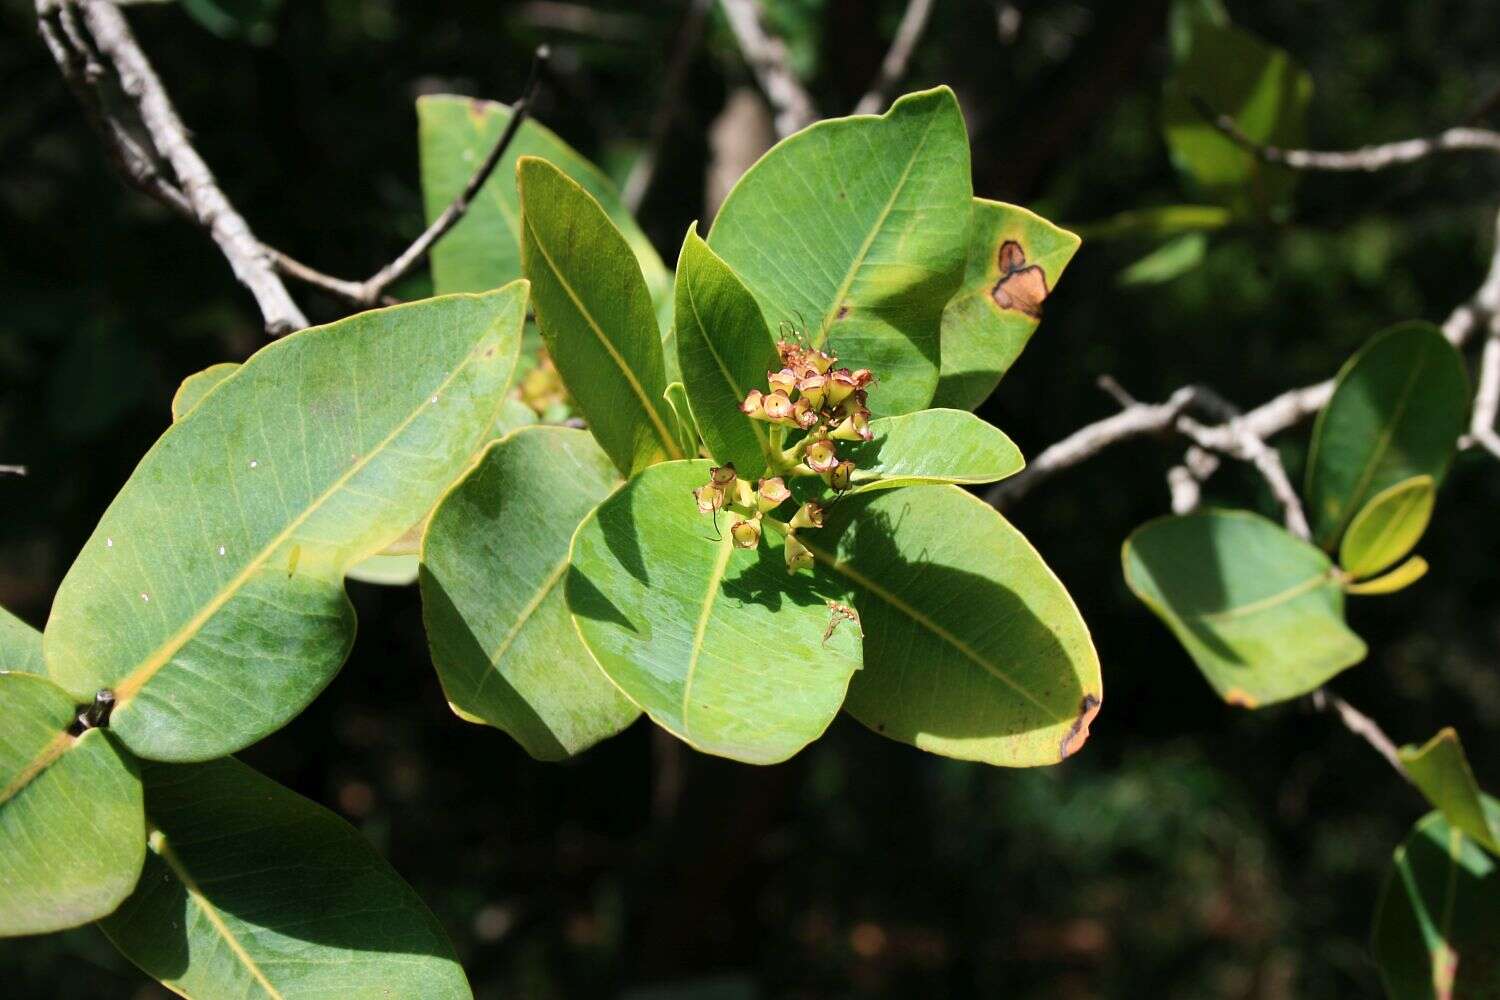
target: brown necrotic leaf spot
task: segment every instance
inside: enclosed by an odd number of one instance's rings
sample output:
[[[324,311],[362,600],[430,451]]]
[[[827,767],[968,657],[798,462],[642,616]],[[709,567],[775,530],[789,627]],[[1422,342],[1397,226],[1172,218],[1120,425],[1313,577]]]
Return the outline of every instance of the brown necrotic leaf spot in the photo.
[[[1000,278],[992,290],[992,298],[1001,309],[1018,311],[1034,319],[1041,319],[1042,305],[1049,293],[1044,272],[1038,265],[1027,265],[1025,252],[1019,243],[1013,240],[1007,240],[1001,245],[998,255]]]

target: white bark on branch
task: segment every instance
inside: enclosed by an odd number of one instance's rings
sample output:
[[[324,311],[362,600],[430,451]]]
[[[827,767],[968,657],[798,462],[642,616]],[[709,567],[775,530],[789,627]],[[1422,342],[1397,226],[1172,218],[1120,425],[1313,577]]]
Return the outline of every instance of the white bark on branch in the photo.
[[[75,10],[80,14],[92,44],[113,69],[123,92],[131,101],[157,155],[170,166],[176,179],[173,185],[196,219],[220,248],[236,277],[254,296],[268,333],[279,336],[308,324],[275,270],[270,256],[219,187],[211,170],[188,139],[187,130],[119,8],[103,0],[37,0],[38,16],[44,21],[53,13],[75,43],[84,46],[81,52],[85,80],[97,80],[102,73],[72,19]],[[155,187],[167,200],[175,200],[143,166],[129,168],[132,175]],[[76,62],[59,64],[65,73],[76,69]],[[145,152],[137,149],[125,157],[143,158]]]
[[[756,0],[719,0],[742,53],[774,110],[774,123],[778,136],[785,137],[812,123],[818,116],[810,96],[788,64],[788,54],[785,44],[780,39],[768,34],[762,24],[760,7]]]
[[[872,114],[880,112],[889,99],[891,92],[905,75],[912,54],[924,34],[935,4],[934,0],[909,0],[875,80],[853,110],[855,114]]]
[[[1326,151],[1284,148],[1260,143],[1245,134],[1231,117],[1221,113],[1200,99],[1193,99],[1198,112],[1220,132],[1264,162],[1301,170],[1348,172],[1372,172],[1421,160],[1442,153],[1476,151],[1500,154],[1500,131],[1464,126],[1450,128],[1433,136],[1413,138],[1348,150]]]

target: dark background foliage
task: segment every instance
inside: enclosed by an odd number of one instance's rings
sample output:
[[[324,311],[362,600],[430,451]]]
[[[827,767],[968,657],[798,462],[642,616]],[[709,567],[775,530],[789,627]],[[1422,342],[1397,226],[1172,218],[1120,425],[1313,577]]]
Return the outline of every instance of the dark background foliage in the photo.
[[[1132,443],[1044,485],[1011,513],[1074,593],[1099,645],[1108,694],[1086,750],[1060,767],[1020,773],[952,762],[884,741],[845,719],[792,763],[758,770],[692,754],[638,726],[567,765],[533,763],[505,736],[449,714],[426,654],[416,592],[351,584],[362,627],[349,665],[305,715],[241,756],[358,825],[439,913],[480,996],[787,997],[1021,996],[1348,997],[1378,990],[1364,941],[1389,854],[1423,806],[1379,758],[1330,719],[1293,704],[1252,714],[1220,704],[1169,635],[1123,588],[1117,552],[1130,528],[1168,508],[1163,473],[1180,456],[1180,441]],[[281,6],[252,38],[216,36],[174,5],[131,7],[130,16],[226,190],[266,240],[339,275],[368,274],[421,228],[412,98],[432,89],[511,99],[538,40],[556,49],[537,115],[618,176],[647,133],[685,4],[397,3],[392,0],[306,0]],[[38,626],[78,545],[167,419],[179,379],[212,362],[242,359],[264,341],[252,306],[205,237],[118,183],[34,33],[30,2],[0,1],[0,461],[28,464],[29,477],[0,479],[0,601]],[[983,411],[1030,454],[1115,405],[1092,385],[1105,372],[1145,399],[1203,381],[1245,406],[1330,373],[1371,333],[1403,318],[1441,319],[1477,286],[1490,252],[1499,176],[1492,160],[1467,155],[1374,175],[1307,176],[1291,223],[1215,234],[1200,266],[1165,284],[1121,286],[1119,273],[1155,247],[1149,240],[1086,240],[1031,347]],[[1166,3],[1019,3],[1019,32],[1004,40],[994,2],[944,0],[914,61],[909,86],[951,83],[972,128],[976,193],[1021,202],[1064,224],[1084,224],[1132,207],[1186,201],[1159,138],[1160,93],[1167,68]],[[1459,725],[1483,784],[1498,786],[1500,593],[1493,567],[1500,469],[1471,453],[1459,458],[1423,549],[1435,569],[1417,588],[1353,608],[1372,656],[1333,685],[1407,743]],[[1500,81],[1496,23],[1489,5],[1270,1],[1229,4],[1235,22],[1288,49],[1314,73],[1311,142],[1336,148],[1426,133],[1469,116]],[[825,115],[846,112],[871,79],[903,5],[895,0],[780,0],[769,5]],[[748,74],[716,13],[641,218],[667,257],[701,207],[709,125]],[[51,938],[0,943],[2,992],[19,997],[160,996],[90,928]],[[1215,501],[1271,509],[1255,478],[1232,468],[1210,487]],[[338,305],[297,289],[315,320],[336,317]],[[1280,441],[1297,474],[1307,429]],[[559,28],[556,13],[583,9],[584,23]]]

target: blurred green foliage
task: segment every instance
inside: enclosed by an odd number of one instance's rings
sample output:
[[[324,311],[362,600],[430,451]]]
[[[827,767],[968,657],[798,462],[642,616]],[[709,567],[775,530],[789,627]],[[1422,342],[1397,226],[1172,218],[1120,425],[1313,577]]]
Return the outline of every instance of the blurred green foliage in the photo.
[[[441,916],[481,996],[896,997],[1345,997],[1379,990],[1366,942],[1382,873],[1423,805],[1362,742],[1294,704],[1252,715],[1220,704],[1176,642],[1124,589],[1116,553],[1128,531],[1168,507],[1163,475],[1181,443],[1144,441],[1118,449],[1035,490],[1011,514],[1075,595],[1100,649],[1107,695],[1088,748],[1058,768],[1018,773],[941,761],[886,742],[841,719],[826,740],[784,766],[755,770],[664,748],[640,725],[567,765],[534,763],[502,734],[457,722],[445,706],[423,642],[416,589],[355,588],[362,628],[352,659],[328,691],[294,724],[243,755],[254,766],[355,821]],[[546,39],[555,53],[538,118],[620,179],[649,131],[685,4],[406,3],[384,0],[304,0],[267,9],[266,31],[216,35],[174,4],[132,6],[128,14],[228,193],[267,241],[340,276],[368,275],[421,228],[414,98],[439,91],[510,100],[524,81],[531,47]],[[0,479],[0,602],[40,625],[63,570],[141,454],[166,425],[178,380],[213,362],[244,359],[263,339],[252,306],[205,237],[119,184],[33,31],[31,2],[0,0],[0,221],[0,461],[29,464],[29,477]],[[1302,177],[1286,222],[1214,227],[1196,266],[1153,282],[1119,280],[1164,241],[1160,232],[1086,239],[1029,347],[983,412],[1031,454],[1115,405],[1092,386],[1106,372],[1143,399],[1203,381],[1245,406],[1330,374],[1375,331],[1410,317],[1439,321],[1475,289],[1488,259],[1500,169],[1469,155],[1373,174]],[[1189,202],[1160,134],[1163,85],[1171,70],[1166,3],[1021,2],[1013,36],[989,2],[940,3],[906,87],[950,83],[972,129],[976,194],[1018,201],[1065,225]],[[1455,462],[1423,548],[1434,569],[1418,587],[1350,608],[1372,655],[1335,685],[1406,743],[1453,723],[1464,735],[1481,787],[1498,787],[1500,586],[1494,571],[1500,474],[1471,452]],[[1316,82],[1305,128],[1310,144],[1333,149],[1427,133],[1471,116],[1500,81],[1496,20],[1486,4],[1229,2],[1233,23],[1288,51]],[[708,128],[732,89],[751,82],[722,19],[714,15],[641,218],[658,249],[671,252],[701,205]],[[898,0],[803,0],[770,6],[824,113],[850,109],[873,76],[904,5]],[[159,997],[91,928],[56,937],[0,944],[0,979],[13,997]],[[1210,499],[1275,512],[1251,471],[1229,467],[1210,484]],[[1281,440],[1296,480],[1307,429]],[[337,304],[297,290],[315,319],[339,316]]]

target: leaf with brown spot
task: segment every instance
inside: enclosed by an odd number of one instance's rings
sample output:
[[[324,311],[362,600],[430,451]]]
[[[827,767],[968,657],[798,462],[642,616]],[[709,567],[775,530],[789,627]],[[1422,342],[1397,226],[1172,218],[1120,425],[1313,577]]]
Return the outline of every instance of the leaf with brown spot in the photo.
[[[1022,351],[1039,324],[1043,306],[1081,242],[1077,236],[1018,206],[975,198],[965,274],[961,288],[947,304],[942,317],[940,382],[933,406],[974,409],[988,397]]]

